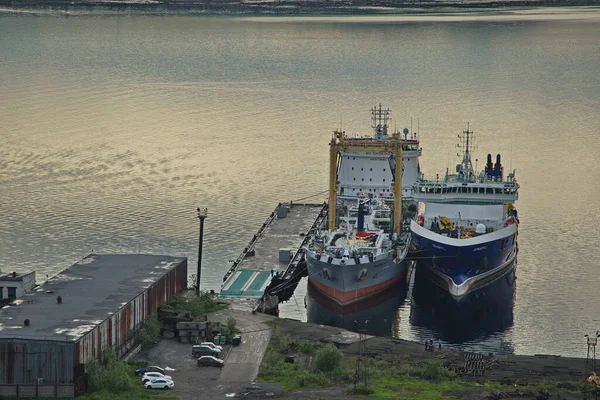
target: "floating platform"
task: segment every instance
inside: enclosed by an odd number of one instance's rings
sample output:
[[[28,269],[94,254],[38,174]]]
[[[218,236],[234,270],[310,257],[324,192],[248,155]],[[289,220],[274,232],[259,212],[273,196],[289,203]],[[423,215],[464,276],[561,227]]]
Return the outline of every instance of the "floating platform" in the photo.
[[[288,204],[279,204],[234,262],[230,269],[223,278],[224,282],[220,292],[220,297],[241,298],[262,298],[267,288],[274,277],[280,279],[288,274],[290,266],[297,264],[296,254],[305,242],[316,222],[322,218],[324,203],[314,204],[310,203],[300,204]]]

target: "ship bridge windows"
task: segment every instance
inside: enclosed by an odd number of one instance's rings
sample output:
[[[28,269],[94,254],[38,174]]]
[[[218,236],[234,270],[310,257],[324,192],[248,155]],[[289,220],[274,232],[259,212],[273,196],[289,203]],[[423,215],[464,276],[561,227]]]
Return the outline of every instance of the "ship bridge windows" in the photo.
[[[487,187],[486,190],[486,194],[493,194],[493,188],[491,188]]]

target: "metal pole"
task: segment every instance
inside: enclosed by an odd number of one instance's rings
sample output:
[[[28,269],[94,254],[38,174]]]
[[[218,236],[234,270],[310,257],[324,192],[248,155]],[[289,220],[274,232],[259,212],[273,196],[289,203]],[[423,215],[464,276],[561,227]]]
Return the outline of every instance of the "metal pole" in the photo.
[[[202,255],[203,235],[203,231],[204,221],[207,216],[207,208],[201,209],[197,207],[198,217],[200,221],[199,236],[198,259],[197,265],[196,288],[196,295],[199,296],[200,289],[201,275],[201,265]]]

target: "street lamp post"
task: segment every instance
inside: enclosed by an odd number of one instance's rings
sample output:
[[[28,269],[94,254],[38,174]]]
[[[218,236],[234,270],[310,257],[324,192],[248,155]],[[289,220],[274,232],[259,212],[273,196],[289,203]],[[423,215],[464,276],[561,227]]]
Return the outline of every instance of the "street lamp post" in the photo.
[[[202,248],[203,242],[203,233],[204,221],[207,216],[207,208],[201,209],[197,208],[198,217],[200,221],[199,236],[198,259],[197,265],[196,288],[196,295],[199,296],[200,289],[201,273]]]

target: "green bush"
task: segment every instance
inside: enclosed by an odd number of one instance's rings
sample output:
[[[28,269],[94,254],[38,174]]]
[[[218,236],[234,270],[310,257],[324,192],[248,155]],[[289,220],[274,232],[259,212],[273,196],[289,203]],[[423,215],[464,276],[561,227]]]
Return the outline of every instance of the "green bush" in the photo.
[[[302,339],[298,339],[290,342],[288,348],[288,350],[292,352],[309,353],[313,353],[321,347],[318,343],[316,344],[308,340]]]
[[[222,330],[222,334],[224,334],[227,342],[230,342],[232,337],[237,333],[238,333],[238,329],[236,327],[237,322],[236,322],[235,318],[231,317],[230,316],[227,320],[225,325]]]
[[[316,370],[321,372],[328,373],[333,371],[339,368],[340,362],[343,357],[343,353],[333,345],[330,344],[318,350],[316,354]]]
[[[456,378],[456,373],[444,367],[440,361],[429,361],[424,364],[416,366],[411,366],[408,364],[404,364],[400,369],[400,374],[402,375],[430,380],[451,380]]]
[[[162,325],[158,318],[156,313],[151,313],[146,320],[144,326],[140,330],[138,337],[139,343],[145,348],[152,346],[160,341],[160,334],[162,327]]]
[[[98,391],[105,390],[114,393],[119,393],[126,392],[134,388],[129,378],[132,369],[125,363],[117,360],[115,353],[112,349],[107,349],[102,352],[101,363],[95,360],[88,362],[86,368],[88,375],[89,391]]]
[[[210,293],[201,291],[198,296],[194,295],[182,296],[177,296],[171,299],[166,305],[167,308],[179,311],[190,311],[193,318],[196,317],[225,308],[226,306],[216,302]]]
[[[290,339],[289,335],[279,333],[275,332],[272,337],[270,342],[270,346],[272,346],[273,350],[279,353],[287,353],[291,346],[292,341]]]

